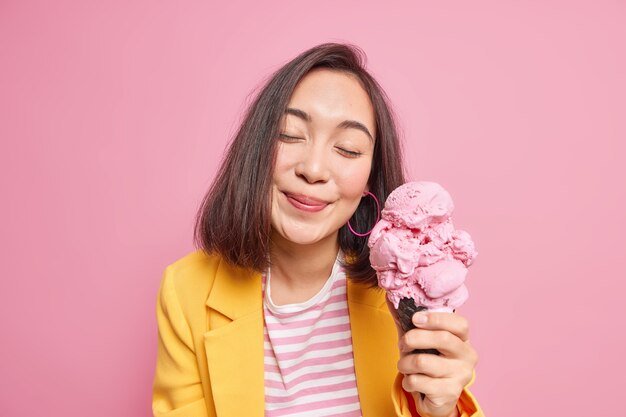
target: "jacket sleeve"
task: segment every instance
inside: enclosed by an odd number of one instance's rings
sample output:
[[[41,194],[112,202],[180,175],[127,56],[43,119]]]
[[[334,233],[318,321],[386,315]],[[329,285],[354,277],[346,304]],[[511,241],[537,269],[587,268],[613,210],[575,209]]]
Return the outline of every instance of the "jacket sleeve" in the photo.
[[[396,412],[398,417],[419,417],[415,409],[411,395],[402,389],[402,383],[403,375],[398,373],[394,382],[392,390],[392,398]],[[463,390],[457,403],[457,407],[460,417],[485,417],[484,414],[476,400],[468,389],[469,386],[472,385],[475,379],[475,370],[472,378]]]
[[[167,267],[163,275],[158,295],[156,312],[158,332],[158,341],[156,367],[153,384],[152,397],[152,409],[154,417],[207,417],[207,412],[194,347],[191,329],[184,315],[179,302],[173,280],[173,274],[171,268]]]

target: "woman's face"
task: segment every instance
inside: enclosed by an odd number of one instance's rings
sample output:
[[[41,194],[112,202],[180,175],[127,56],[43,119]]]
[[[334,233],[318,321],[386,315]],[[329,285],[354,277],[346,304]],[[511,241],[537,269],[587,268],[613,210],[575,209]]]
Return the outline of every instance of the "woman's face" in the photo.
[[[316,243],[328,239],[336,239],[339,228],[346,223],[356,209],[367,187],[367,183],[371,168],[376,129],[374,111],[369,97],[356,78],[348,74],[326,69],[315,69],[310,72],[297,84],[282,119],[272,189],[271,221],[274,239],[281,237],[291,242],[304,245]]]

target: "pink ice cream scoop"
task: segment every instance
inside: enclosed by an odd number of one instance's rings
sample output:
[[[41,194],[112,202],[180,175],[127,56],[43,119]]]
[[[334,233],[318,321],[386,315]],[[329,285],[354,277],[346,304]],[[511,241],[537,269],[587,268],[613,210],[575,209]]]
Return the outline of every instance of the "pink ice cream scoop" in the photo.
[[[451,217],[454,207],[450,194],[438,184],[433,182],[420,181],[407,183],[394,190],[389,196],[382,211],[382,220],[376,224],[369,237],[370,259],[372,266],[377,272],[379,286],[387,291],[387,296],[399,313],[410,304],[413,312],[422,310],[451,312],[467,300],[468,292],[464,283],[468,269],[477,255],[471,236],[463,230],[454,230]],[[410,324],[411,312],[407,312]]]

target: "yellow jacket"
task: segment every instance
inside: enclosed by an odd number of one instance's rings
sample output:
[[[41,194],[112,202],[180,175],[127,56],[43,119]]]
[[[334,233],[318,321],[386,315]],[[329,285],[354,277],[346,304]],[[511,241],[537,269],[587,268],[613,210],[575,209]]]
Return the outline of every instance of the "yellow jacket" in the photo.
[[[231,266],[216,256],[209,256],[197,250],[165,268],[157,302],[158,349],[153,388],[152,405],[154,417],[264,417],[264,366],[262,294],[260,274]],[[398,356],[396,329],[386,304],[383,292],[353,283],[348,279],[348,301],[357,385],[363,417],[411,416],[396,367]],[[458,404],[462,416],[485,417],[466,386]]]

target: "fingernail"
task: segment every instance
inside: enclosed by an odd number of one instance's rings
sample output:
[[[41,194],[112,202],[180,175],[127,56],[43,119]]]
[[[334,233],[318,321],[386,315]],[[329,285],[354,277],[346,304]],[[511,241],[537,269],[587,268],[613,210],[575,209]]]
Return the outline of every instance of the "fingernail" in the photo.
[[[413,320],[414,324],[418,325],[419,324],[425,324],[427,321],[427,315],[422,313],[417,313],[413,316]]]

